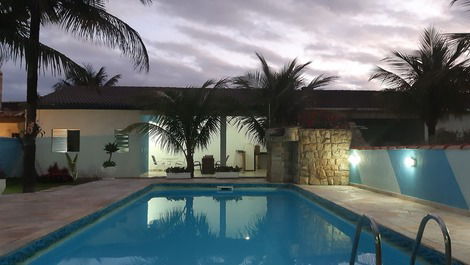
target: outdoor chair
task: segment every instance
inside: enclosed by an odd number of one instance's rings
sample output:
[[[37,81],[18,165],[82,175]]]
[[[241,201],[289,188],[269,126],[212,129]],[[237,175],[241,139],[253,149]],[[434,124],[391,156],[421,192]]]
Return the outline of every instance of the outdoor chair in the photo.
[[[202,169],[202,165],[200,161],[194,161],[194,167],[199,167],[200,172]]]
[[[215,163],[215,167],[220,167],[222,163],[220,162],[222,161],[218,161]],[[228,160],[230,156],[231,155],[227,155],[225,159],[225,165]]]

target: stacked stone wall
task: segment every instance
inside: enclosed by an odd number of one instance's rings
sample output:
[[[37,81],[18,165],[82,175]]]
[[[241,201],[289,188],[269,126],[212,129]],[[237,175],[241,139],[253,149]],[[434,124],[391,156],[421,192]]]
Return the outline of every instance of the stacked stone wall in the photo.
[[[296,182],[301,184],[320,185],[349,185],[349,166],[348,159],[352,135],[351,130],[325,129],[299,129],[298,153],[299,165],[299,175]]]

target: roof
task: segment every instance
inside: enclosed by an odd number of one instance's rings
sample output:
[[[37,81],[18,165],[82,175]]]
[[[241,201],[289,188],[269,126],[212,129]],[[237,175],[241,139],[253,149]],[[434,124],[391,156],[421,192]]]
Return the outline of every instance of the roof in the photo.
[[[39,102],[39,108],[44,109],[132,109],[137,110],[142,108],[146,99],[157,94],[162,91],[182,91],[192,88],[170,87],[142,87],[116,86],[96,89],[89,87],[73,87],[57,91],[42,97]],[[313,91],[298,91],[307,97],[307,104],[306,108],[323,108],[354,109],[383,109],[383,104],[380,96],[380,91],[328,90],[317,90]],[[256,96],[261,91],[254,89],[218,89],[214,91],[216,97],[225,98],[225,97],[234,98],[246,106],[257,105]]]

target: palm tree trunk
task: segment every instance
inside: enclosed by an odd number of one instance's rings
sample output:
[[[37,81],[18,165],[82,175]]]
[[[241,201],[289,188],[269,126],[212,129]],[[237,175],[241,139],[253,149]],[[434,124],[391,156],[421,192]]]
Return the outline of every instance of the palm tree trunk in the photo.
[[[194,160],[193,153],[189,152],[188,153],[186,156],[187,169],[191,174],[191,178],[195,177],[194,176]]]
[[[29,41],[26,52],[27,78],[27,96],[26,119],[25,133],[23,143],[23,150],[24,154],[23,159],[23,192],[34,192],[36,179],[35,161],[36,151],[36,137],[39,132],[39,128],[36,123],[37,95],[38,69],[39,52],[40,20],[40,7],[39,0],[33,0],[31,3],[31,11],[30,32]]]

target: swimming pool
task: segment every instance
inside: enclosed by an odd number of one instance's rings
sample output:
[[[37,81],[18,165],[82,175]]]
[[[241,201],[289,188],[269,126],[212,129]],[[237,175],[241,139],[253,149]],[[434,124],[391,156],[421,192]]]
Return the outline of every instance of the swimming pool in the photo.
[[[235,186],[234,192],[220,192],[213,186],[168,186],[162,185],[147,189],[133,200],[110,212],[90,225],[86,226],[26,260],[25,264],[59,264],[63,265],[82,264],[163,264],[167,265],[216,264],[249,264],[282,265],[349,264],[352,238],[355,231],[354,219],[356,215],[291,185],[261,187],[247,186]],[[385,236],[382,248],[384,264],[392,265],[409,264],[410,241],[384,228]],[[364,231],[362,236],[358,254],[358,264],[374,264],[375,256],[372,236]],[[440,264],[439,255],[423,248],[424,256],[419,257],[417,264]]]

